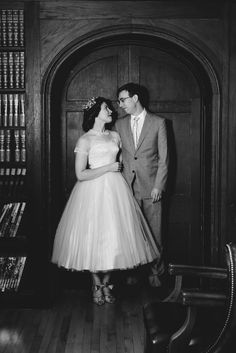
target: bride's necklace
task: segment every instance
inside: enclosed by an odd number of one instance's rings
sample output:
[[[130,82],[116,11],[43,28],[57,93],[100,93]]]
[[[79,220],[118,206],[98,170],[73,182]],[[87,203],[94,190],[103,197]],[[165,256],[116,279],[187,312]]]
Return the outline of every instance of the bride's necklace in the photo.
[[[90,129],[90,133],[91,132],[98,136],[108,135],[109,133],[109,131],[107,130],[102,131],[98,131],[94,129]]]

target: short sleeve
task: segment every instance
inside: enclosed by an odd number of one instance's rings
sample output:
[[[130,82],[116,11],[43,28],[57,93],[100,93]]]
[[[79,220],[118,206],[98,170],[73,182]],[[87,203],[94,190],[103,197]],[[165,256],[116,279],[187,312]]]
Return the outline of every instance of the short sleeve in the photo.
[[[120,149],[122,146],[121,139],[119,134],[115,131],[111,132],[113,133],[114,138],[116,142]]]
[[[82,140],[84,139],[79,139],[75,147],[74,151],[75,153],[79,153],[83,154],[88,155],[88,150],[86,141]]]

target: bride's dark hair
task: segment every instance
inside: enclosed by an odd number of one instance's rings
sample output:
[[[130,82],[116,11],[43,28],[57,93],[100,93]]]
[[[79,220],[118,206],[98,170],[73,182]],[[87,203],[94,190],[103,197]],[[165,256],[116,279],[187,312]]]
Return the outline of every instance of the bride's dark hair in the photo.
[[[86,132],[93,128],[95,120],[95,119],[98,115],[101,109],[101,105],[105,102],[107,105],[112,111],[112,118],[114,114],[114,109],[112,105],[110,100],[103,97],[97,97],[90,100],[89,100],[84,110],[84,113],[82,127],[85,132]]]

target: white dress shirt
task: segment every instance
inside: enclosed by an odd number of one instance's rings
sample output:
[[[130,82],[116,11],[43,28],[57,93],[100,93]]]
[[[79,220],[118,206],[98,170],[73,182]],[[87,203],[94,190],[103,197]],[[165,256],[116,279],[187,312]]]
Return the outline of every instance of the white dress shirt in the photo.
[[[137,116],[131,115],[131,128],[133,135],[135,147],[137,147],[138,142],[141,132],[144,122],[147,112],[145,108],[144,108],[142,112]]]

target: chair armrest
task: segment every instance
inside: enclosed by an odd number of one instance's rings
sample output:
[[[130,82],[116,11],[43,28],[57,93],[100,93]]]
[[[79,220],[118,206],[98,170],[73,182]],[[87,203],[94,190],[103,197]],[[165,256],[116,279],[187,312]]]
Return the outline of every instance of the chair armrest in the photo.
[[[204,306],[208,307],[223,306],[225,305],[227,300],[227,296],[224,294],[210,292],[182,291],[181,294],[182,304],[188,306]]]
[[[174,264],[169,264],[168,271],[170,275],[173,275],[178,276],[176,275],[187,276],[204,277],[218,279],[227,279],[228,274],[227,273],[227,269],[215,267],[199,266],[190,266]]]

